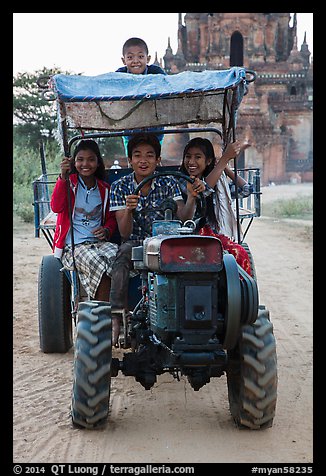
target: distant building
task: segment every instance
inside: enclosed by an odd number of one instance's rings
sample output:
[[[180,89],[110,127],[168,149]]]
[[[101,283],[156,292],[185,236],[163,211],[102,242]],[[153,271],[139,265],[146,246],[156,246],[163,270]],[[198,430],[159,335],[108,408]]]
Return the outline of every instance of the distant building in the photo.
[[[225,69],[231,66],[242,66],[257,73],[257,80],[249,85],[249,93],[245,96],[241,105],[237,125],[237,138],[244,137],[245,133],[249,135],[252,145],[238,160],[239,167],[260,167],[263,184],[288,182],[292,180],[312,181],[313,151],[312,131],[313,123],[313,66],[305,36],[299,51],[297,43],[297,17],[295,13],[292,26],[290,26],[290,13],[186,13],[183,26],[181,13],[179,14],[178,35],[178,48],[174,55],[169,41],[164,57],[164,68],[170,75],[187,70],[196,71]],[[177,140],[175,154],[182,158],[182,145]]]

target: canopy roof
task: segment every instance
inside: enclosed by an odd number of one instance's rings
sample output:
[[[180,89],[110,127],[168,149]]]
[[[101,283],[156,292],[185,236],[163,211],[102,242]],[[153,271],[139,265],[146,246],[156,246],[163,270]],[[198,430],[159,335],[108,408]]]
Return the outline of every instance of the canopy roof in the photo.
[[[141,99],[157,99],[189,94],[211,92],[224,91],[237,86],[245,81],[245,72],[244,68],[235,67],[225,70],[195,72],[187,71],[172,75],[151,74],[147,75],[138,75],[114,72],[96,76],[68,75],[60,74],[52,76],[52,87],[58,98],[63,102],[115,101]]]
[[[52,92],[57,100],[60,136],[64,136],[64,129],[107,131],[121,131],[144,128],[174,126],[190,124],[205,125],[211,123],[220,123],[224,132],[236,118],[237,110],[247,89],[246,70],[241,67],[234,67],[229,69],[197,72],[186,71],[173,75],[138,75],[114,72],[96,76],[67,75],[61,74],[52,76],[49,83]]]

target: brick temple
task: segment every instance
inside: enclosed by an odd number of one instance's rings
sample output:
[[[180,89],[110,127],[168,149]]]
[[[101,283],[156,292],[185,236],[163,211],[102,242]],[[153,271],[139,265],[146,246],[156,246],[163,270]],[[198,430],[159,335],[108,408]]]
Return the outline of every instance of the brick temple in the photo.
[[[247,69],[255,71],[257,75],[257,80],[249,85],[249,92],[244,98],[240,108],[237,125],[237,138],[249,137],[252,146],[246,150],[238,160],[238,167],[260,167],[262,184],[308,181],[313,181],[313,142],[312,137],[313,118],[313,65],[305,35],[300,50],[297,43],[297,17],[295,13],[292,19],[290,13],[186,13],[182,22],[182,14],[178,14],[178,50],[173,54],[169,39],[162,65],[169,75],[188,70],[196,71],[226,69],[232,66],[243,66]],[[185,139],[165,139],[162,147],[169,148],[169,153],[181,159]],[[219,144],[213,144],[219,149]]]

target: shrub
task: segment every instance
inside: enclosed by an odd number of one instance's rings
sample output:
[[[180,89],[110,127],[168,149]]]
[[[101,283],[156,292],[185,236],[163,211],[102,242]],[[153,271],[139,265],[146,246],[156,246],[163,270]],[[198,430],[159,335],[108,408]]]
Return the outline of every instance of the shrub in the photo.
[[[262,210],[264,216],[270,216],[278,218],[293,218],[308,219],[312,218],[313,210],[313,195],[305,196],[299,196],[289,199],[281,199],[271,203],[267,204],[263,204]]]

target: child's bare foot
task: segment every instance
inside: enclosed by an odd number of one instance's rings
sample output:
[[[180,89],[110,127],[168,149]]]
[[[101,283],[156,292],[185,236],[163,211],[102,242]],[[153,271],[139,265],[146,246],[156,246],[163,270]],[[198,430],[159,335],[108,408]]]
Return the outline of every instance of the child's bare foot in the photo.
[[[113,347],[117,347],[118,345],[118,340],[120,333],[120,318],[116,316],[112,316],[112,345]]]

